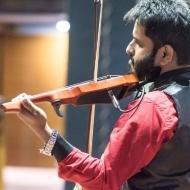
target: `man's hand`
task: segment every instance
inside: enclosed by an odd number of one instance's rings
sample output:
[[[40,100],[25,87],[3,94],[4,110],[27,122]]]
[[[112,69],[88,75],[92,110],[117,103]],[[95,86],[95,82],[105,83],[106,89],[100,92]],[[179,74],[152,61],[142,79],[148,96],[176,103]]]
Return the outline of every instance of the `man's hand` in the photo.
[[[31,102],[31,101],[29,98],[31,97],[24,93],[19,95],[11,101],[20,101],[21,103],[21,107],[20,112],[17,113],[17,116],[28,126],[34,131],[36,135],[44,141],[47,142],[52,131],[50,127],[48,126],[47,121],[47,116],[45,112],[40,108],[35,105],[35,104]]]

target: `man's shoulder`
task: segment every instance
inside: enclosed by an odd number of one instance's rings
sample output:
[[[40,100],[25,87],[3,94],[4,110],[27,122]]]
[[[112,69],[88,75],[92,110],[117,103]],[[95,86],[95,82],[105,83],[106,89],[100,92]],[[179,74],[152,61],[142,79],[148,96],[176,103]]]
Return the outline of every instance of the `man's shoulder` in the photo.
[[[157,90],[155,91],[149,92],[145,94],[143,99],[144,101],[157,104],[165,102],[171,102],[172,100],[172,98],[167,94],[163,91]]]

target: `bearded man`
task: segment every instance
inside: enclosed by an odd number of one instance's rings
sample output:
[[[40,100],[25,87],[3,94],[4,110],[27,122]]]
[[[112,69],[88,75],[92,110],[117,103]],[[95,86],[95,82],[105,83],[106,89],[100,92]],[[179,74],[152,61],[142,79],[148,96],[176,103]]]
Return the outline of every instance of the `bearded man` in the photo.
[[[22,107],[18,115],[46,144],[45,148],[49,155],[53,155],[58,162],[59,176],[64,179],[81,184],[85,190],[158,190],[190,190],[190,153],[189,149],[190,145],[190,86],[190,12],[188,4],[185,0],[140,0],[124,17],[125,22],[134,22],[134,26],[132,36],[132,40],[127,47],[126,51],[130,58],[129,64],[140,80],[146,82],[154,82],[149,92],[131,102],[116,122],[105,150],[100,158],[95,158],[81,151],[69,143],[48,125],[46,113],[30,101],[27,95],[16,97],[13,101],[22,100]]]

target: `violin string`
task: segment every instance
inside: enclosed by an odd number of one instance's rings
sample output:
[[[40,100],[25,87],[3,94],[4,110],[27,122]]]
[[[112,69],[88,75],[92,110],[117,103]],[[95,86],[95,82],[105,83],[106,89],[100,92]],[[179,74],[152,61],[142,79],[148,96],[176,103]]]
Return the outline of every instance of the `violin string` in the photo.
[[[92,82],[92,83],[103,80],[108,79],[114,78],[115,77],[119,77],[123,75],[106,75],[104,76],[99,77],[98,76],[97,81],[91,80],[87,80],[83,82],[79,82],[72,85],[68,85],[63,88],[70,88],[75,87],[79,85],[88,83]]]

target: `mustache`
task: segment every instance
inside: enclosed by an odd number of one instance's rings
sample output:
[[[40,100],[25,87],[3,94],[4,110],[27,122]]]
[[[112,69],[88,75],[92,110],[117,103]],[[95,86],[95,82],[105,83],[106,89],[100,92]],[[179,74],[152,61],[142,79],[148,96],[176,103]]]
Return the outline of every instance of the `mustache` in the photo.
[[[132,58],[130,58],[128,62],[129,71],[130,73],[134,73],[135,71],[134,63],[134,59]]]

